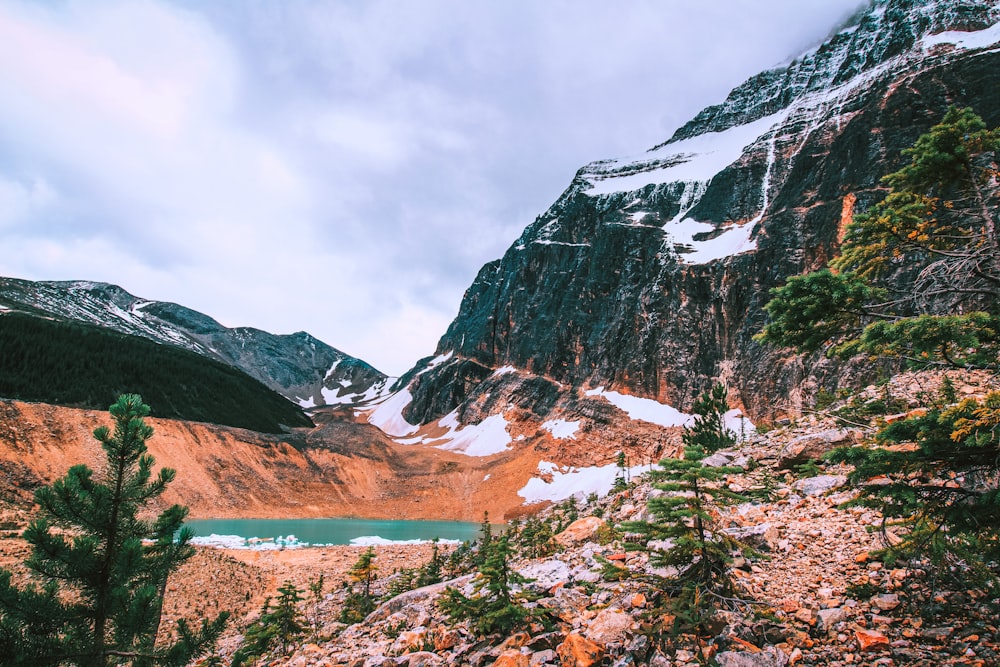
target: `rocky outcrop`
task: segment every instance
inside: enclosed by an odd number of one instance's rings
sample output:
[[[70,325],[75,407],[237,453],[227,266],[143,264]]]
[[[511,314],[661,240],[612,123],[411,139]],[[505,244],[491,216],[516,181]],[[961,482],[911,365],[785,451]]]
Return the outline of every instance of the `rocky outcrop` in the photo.
[[[599,386],[685,408],[717,377],[729,384],[731,397],[755,419],[797,413],[819,388],[864,381],[873,372],[867,363],[837,364],[820,356],[803,358],[757,344],[752,338],[763,327],[769,290],[791,276],[817,268],[834,255],[844,224],[883,195],[879,178],[901,166],[901,151],[941,118],[949,105],[971,105],[992,127],[1000,124],[999,4],[983,0],[880,0],[825,42],[784,67],[762,73],[734,90],[723,103],[704,110],[664,143],[633,159],[599,161],[581,169],[563,195],[528,227],[501,259],[484,266],[466,293],[458,315],[438,344],[438,355],[451,354],[451,363],[434,368],[418,367],[405,417],[412,424],[427,423],[477,399],[493,370],[509,366],[543,379],[563,392]],[[545,409],[553,396],[533,391],[521,396]]]
[[[250,327],[228,328],[206,315],[177,304],[145,300],[134,296],[116,285],[86,281],[38,282],[0,277],[0,305],[5,309],[97,325],[122,333],[144,337],[163,344],[179,346],[235,367],[303,407],[336,404],[351,404],[374,398],[386,383],[386,376],[366,363],[343,353],[305,332],[277,335]]]

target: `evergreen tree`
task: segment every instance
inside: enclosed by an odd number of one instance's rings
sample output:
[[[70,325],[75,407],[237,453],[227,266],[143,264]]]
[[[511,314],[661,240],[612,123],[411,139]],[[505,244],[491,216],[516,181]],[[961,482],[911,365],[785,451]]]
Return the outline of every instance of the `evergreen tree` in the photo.
[[[415,582],[418,587],[426,586],[438,583],[442,581],[443,560],[440,555],[438,543],[437,539],[435,539],[432,546],[432,552],[430,560],[423,566],[420,569]]]
[[[245,632],[243,644],[234,655],[232,662],[233,667],[240,667],[249,661],[264,655],[275,647],[281,654],[285,654],[293,643],[305,633],[305,627],[302,622],[302,615],[297,606],[302,599],[300,590],[291,581],[287,581],[278,590],[279,596],[276,606],[271,608],[271,598],[266,599],[260,616]]]
[[[890,556],[927,555],[936,565],[961,565],[960,570],[987,580],[996,576],[990,569],[1000,563],[1000,490],[997,483],[997,473],[1000,466],[1000,393],[991,393],[982,401],[967,399],[954,404],[954,388],[944,384],[941,390],[941,400],[927,411],[888,425],[877,434],[875,447],[861,446],[837,450],[829,456],[833,461],[852,463],[855,467],[850,479],[864,488],[862,503],[880,509],[884,517],[906,530],[903,540],[890,551]]]
[[[950,108],[942,121],[903,152],[909,163],[883,179],[889,190],[886,198],[849,224],[841,251],[830,269],[790,279],[784,287],[772,291],[773,299],[766,307],[772,319],[758,339],[810,352],[830,343],[838,354],[863,353],[906,360],[912,366],[1000,370],[1000,230],[997,219],[1000,185],[997,180],[1000,130],[989,130],[973,110]],[[896,553],[927,553],[938,564],[958,559],[983,571],[989,559],[998,557],[1000,534],[1000,396],[994,394],[981,401],[967,400],[955,405],[955,391],[949,380],[942,386],[942,399],[926,413],[883,427],[871,447],[861,446],[834,453],[831,459],[854,464],[853,481],[865,485],[864,501],[910,529]],[[866,484],[877,476],[880,484]],[[908,446],[885,448],[903,442]]]
[[[848,225],[840,254],[827,269],[789,279],[785,286],[772,290],[772,300],[765,306],[771,319],[757,339],[809,353],[829,345],[832,353],[847,355],[862,353],[899,358],[921,367],[930,364],[949,367],[997,369],[1000,346],[1000,230],[997,219],[999,130],[989,130],[973,110],[950,108],[943,120],[903,153],[910,162],[882,180],[890,188],[886,197]]]
[[[10,572],[0,570],[0,663],[7,665],[74,665],[99,667],[127,660],[137,665],[182,665],[209,650],[221,631],[229,614],[223,612],[212,621],[203,620],[197,632],[182,621],[176,627],[177,640],[171,643],[157,642],[164,594],[169,575],[193,554],[190,531],[182,528],[187,509],[174,505],[152,521],[139,517],[145,505],[161,495],[176,473],[166,467],[153,479],[153,461],[145,445],[153,430],[143,421],[150,411],[138,395],[123,395],[109,408],[115,424],[114,432],[103,426],[93,432],[105,452],[106,462],[98,475],[85,465],[73,466],[64,477],[35,493],[40,513],[23,534],[33,550],[25,563],[41,585],[13,586]]]
[[[375,563],[376,555],[373,547],[370,547],[364,551],[348,573],[349,577],[355,582],[361,584],[361,592],[353,591],[348,595],[341,613],[341,621],[348,623],[356,623],[364,619],[375,607],[371,592],[371,587],[375,580],[378,568]]]
[[[619,450],[616,457],[616,466],[618,471],[614,480],[613,487],[613,491],[624,491],[628,486],[628,471],[626,457],[624,450]]]
[[[529,611],[516,602],[512,594],[511,585],[527,581],[509,567],[510,548],[507,536],[503,535],[481,545],[484,561],[474,587],[475,592],[471,598],[454,588],[447,588],[440,603],[443,610],[455,621],[470,620],[474,631],[482,637],[496,633],[507,635],[526,625],[529,618]]]
[[[660,469],[651,471],[650,476],[656,488],[665,493],[649,500],[649,509],[655,520],[627,524],[627,529],[644,534],[648,540],[663,540],[667,546],[652,552],[651,561],[657,567],[671,568],[677,573],[658,582],[669,597],[667,607],[675,619],[674,632],[704,633],[720,602],[734,596],[735,585],[728,571],[732,552],[740,547],[737,542],[723,532],[711,509],[711,505],[744,498],[725,488],[719,481],[727,475],[739,472],[739,468],[703,466],[703,458],[735,443],[734,434],[725,426],[724,415],[728,409],[726,388],[717,383],[696,402],[693,409],[695,420],[682,434],[684,446],[683,459],[666,458],[660,462]]]

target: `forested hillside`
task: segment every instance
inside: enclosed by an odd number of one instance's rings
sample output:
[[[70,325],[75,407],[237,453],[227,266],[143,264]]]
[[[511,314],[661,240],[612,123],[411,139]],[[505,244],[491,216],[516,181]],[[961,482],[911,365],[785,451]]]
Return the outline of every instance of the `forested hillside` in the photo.
[[[256,380],[230,366],[209,360],[197,354],[137,337],[119,334],[98,327],[50,320],[14,313],[0,315],[0,397],[103,410],[123,392],[141,393],[153,407],[153,416],[207,422],[271,433],[280,432],[283,426],[310,426],[311,422],[297,407]]]

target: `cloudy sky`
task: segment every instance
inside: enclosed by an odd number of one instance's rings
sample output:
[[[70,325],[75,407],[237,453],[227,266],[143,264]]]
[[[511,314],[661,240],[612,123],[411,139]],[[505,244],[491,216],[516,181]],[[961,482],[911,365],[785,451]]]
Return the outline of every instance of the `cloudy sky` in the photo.
[[[0,275],[39,280],[89,279],[116,283],[138,296],[184,304],[232,326],[256,326],[279,334],[303,330],[394,375],[401,374],[418,358],[432,353],[481,264],[501,256],[524,228],[559,196],[577,169],[590,161],[638,153],[668,138],[674,129],[754,73],[787,60],[820,41],[863,3],[859,0],[324,0],[307,1],[4,0],[0,5]]]

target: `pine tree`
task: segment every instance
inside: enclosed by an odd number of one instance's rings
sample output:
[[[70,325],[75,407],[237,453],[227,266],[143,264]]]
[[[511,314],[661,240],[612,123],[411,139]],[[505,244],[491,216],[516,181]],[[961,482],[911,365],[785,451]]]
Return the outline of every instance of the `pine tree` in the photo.
[[[440,555],[438,543],[437,539],[435,539],[432,546],[432,552],[430,560],[423,566],[420,569],[415,582],[418,587],[426,586],[438,583],[442,581],[443,560]]]
[[[522,583],[526,580],[511,569],[509,564],[510,548],[507,536],[503,535],[479,546],[484,554],[484,561],[474,587],[475,592],[471,598],[454,588],[447,588],[440,603],[443,610],[455,621],[470,620],[474,631],[482,637],[496,633],[507,635],[525,626],[530,616],[527,610],[515,601],[511,589],[512,584]]]
[[[675,619],[673,631],[704,633],[721,601],[734,597],[735,585],[728,571],[732,552],[740,547],[737,542],[723,532],[712,510],[712,505],[744,499],[719,483],[725,476],[739,472],[739,468],[703,466],[703,460],[712,453],[735,444],[735,437],[725,424],[724,416],[728,409],[727,392],[724,386],[716,384],[696,401],[693,410],[695,417],[693,425],[685,427],[682,437],[684,448],[682,459],[667,458],[660,462],[660,468],[649,473],[654,486],[664,493],[648,501],[649,510],[656,520],[626,524],[627,529],[641,533],[649,540],[665,541],[667,547],[652,551],[651,564],[672,569],[676,573],[658,582],[669,597],[667,607]]]
[[[992,577],[989,564],[1000,562],[1000,491],[997,484],[997,473],[1000,466],[1000,393],[994,392],[981,401],[969,399],[954,403],[954,389],[945,384],[941,389],[941,400],[927,411],[888,425],[877,433],[874,447],[862,446],[837,450],[829,457],[836,462],[847,462],[856,466],[850,478],[864,489],[862,503],[879,509],[885,518],[905,530],[903,541],[889,552],[890,557],[915,555],[928,556],[937,566],[961,565],[961,570],[987,580]]]
[[[616,466],[618,470],[613,485],[613,491],[624,491],[628,486],[628,471],[626,457],[624,450],[619,450],[616,457]]]
[[[152,521],[140,517],[141,510],[162,493],[175,476],[173,469],[163,468],[153,480],[153,458],[145,452],[152,430],[144,421],[150,410],[137,395],[123,395],[109,408],[115,424],[114,433],[102,425],[93,432],[105,452],[106,462],[98,475],[85,465],[73,466],[64,477],[35,493],[39,514],[23,534],[33,550],[25,563],[39,583],[20,588],[12,585],[10,572],[0,570],[0,663],[7,665],[73,665],[101,667],[127,659],[138,665],[181,665],[209,650],[224,626],[228,613],[221,613],[212,621],[203,620],[197,632],[182,621],[176,627],[177,640],[170,643],[157,642],[164,595],[169,575],[193,554],[190,530],[181,529],[188,510],[175,504]]]
[[[886,198],[848,225],[841,251],[829,269],[789,279],[766,306],[771,320],[757,340],[813,352],[829,344],[832,352],[845,355],[864,354],[905,360],[913,367],[1000,370],[1000,228],[997,218],[999,192],[997,152],[1000,148],[1000,130],[990,130],[972,110],[950,108],[941,121],[903,152],[909,163],[883,179],[889,190]],[[928,412],[884,427],[870,445],[835,452],[832,459],[854,464],[853,481],[863,485],[865,502],[881,509],[886,517],[899,520],[910,529],[897,553],[924,553],[940,564],[957,558],[982,570],[990,558],[998,557],[1000,534],[1000,395],[955,404],[954,386],[942,386],[943,403],[928,406]]]
[[[789,279],[785,286],[772,290],[772,300],[765,306],[771,318],[757,340],[812,353],[828,345],[830,352],[842,355],[864,353],[903,359],[913,365],[997,369],[1000,346],[1000,228],[996,215],[1000,185],[997,181],[1000,130],[989,130],[973,110],[950,108],[943,120],[903,153],[910,162],[882,180],[890,188],[886,197],[848,225],[839,255],[827,269]]]
[[[370,547],[359,556],[359,557],[347,575],[355,582],[361,584],[361,592],[353,591],[348,595],[341,613],[341,621],[348,623],[356,623],[364,619],[375,607],[371,592],[371,587],[375,580],[378,568],[375,563],[376,555],[373,547]]]
[[[286,653],[293,643],[304,634],[305,630],[302,620],[302,615],[297,606],[302,599],[300,590],[290,581],[285,581],[282,587],[278,588],[279,596],[276,607],[270,608],[271,598],[266,599],[260,616],[245,632],[243,644],[234,655],[232,662],[233,667],[240,667],[249,661],[264,655],[275,648],[282,654]]]

